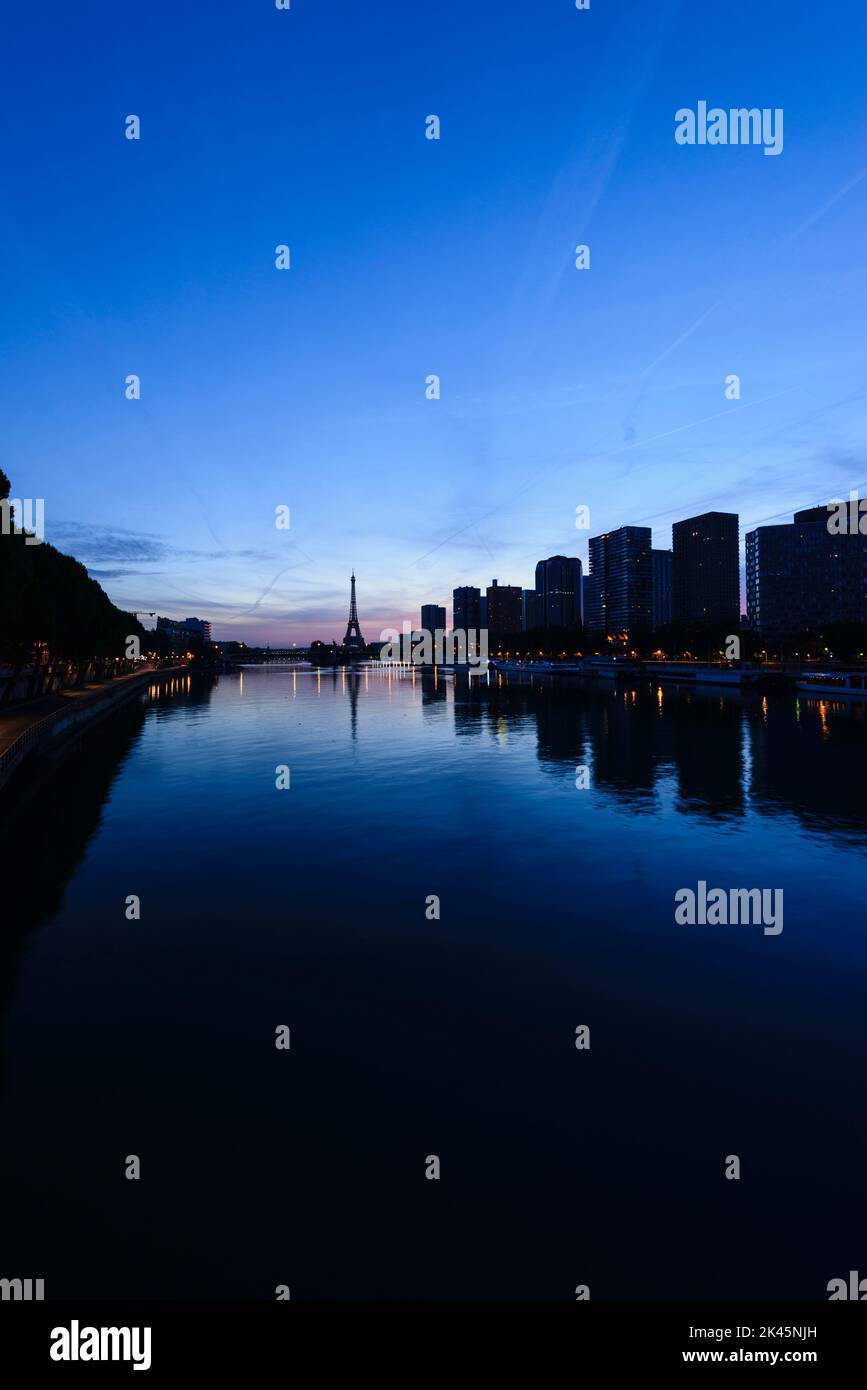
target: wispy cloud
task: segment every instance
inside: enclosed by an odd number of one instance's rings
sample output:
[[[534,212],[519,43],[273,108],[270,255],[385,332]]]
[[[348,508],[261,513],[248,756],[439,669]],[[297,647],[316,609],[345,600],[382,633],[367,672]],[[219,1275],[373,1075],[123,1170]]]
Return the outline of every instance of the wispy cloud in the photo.
[[[47,538],[61,549],[68,549],[85,564],[116,560],[131,562],[160,562],[167,558],[171,548],[157,536],[114,527],[108,528],[76,522],[62,522],[52,526]]]
[[[266,564],[274,561],[274,551],[256,548],[221,549],[213,551],[176,547],[154,533],[136,532],[128,529],[75,522],[61,522],[52,526],[48,539],[59,548],[67,550],[87,566],[96,577],[96,572],[90,567],[114,560],[139,564],[172,561],[209,562],[230,559]],[[104,577],[116,577],[121,571],[112,572],[105,570]]]

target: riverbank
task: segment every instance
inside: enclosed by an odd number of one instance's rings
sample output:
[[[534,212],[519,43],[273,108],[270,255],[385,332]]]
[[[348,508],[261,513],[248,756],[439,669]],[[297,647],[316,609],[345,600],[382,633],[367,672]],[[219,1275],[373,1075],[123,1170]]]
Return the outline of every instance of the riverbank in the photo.
[[[0,718],[0,794],[18,768],[32,757],[57,754],[71,735],[100,721],[150,684],[174,677],[188,669],[185,663],[167,668],[148,668],[104,682],[89,684],[41,698]]]

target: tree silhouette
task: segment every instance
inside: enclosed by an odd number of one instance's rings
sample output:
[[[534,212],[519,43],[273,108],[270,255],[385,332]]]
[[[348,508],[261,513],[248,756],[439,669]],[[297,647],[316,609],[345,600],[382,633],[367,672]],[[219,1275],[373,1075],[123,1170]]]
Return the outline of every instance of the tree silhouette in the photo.
[[[148,635],[134,615],[118,609],[81,563],[45,542],[27,544],[29,534],[7,523],[9,508],[5,507],[0,542],[0,660],[18,669],[38,658],[43,665],[58,662],[76,663],[81,678],[89,661],[125,657],[128,638],[136,635],[146,646]],[[0,504],[8,499],[11,485],[7,476],[0,470]]]

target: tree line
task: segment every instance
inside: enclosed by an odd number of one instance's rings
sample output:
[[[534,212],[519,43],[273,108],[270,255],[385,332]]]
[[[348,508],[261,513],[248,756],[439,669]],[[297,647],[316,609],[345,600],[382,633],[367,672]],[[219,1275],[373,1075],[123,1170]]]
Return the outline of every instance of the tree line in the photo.
[[[27,545],[28,533],[13,526],[9,501],[11,483],[0,469],[0,513],[3,523],[0,532],[0,661],[17,671],[29,665],[53,668],[59,665],[74,665],[81,681],[93,676],[95,668],[126,657],[128,638],[137,636],[144,646],[150,637],[134,615],[115,607],[97,581],[89,576],[84,565],[42,540]]]

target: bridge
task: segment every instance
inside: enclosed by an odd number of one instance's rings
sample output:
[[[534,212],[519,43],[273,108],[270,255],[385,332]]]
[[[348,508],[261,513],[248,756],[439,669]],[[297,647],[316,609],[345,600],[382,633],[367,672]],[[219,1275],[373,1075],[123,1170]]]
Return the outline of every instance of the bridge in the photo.
[[[282,663],[294,661],[308,661],[310,657],[310,647],[292,647],[287,649],[271,648],[249,648],[232,656],[231,660],[239,664],[263,664]]]

